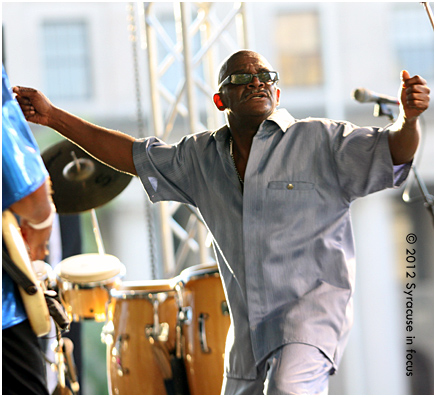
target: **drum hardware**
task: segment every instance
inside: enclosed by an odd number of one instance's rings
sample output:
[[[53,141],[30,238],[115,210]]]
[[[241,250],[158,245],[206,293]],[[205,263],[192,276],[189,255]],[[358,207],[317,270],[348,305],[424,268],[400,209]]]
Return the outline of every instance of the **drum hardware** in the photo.
[[[188,311],[183,306],[183,296],[182,289],[183,285],[179,282],[176,282],[174,285],[176,303],[178,307],[177,315],[176,328],[176,339],[175,352],[175,356],[177,360],[181,360],[183,357],[183,325],[186,321],[190,320],[190,315]]]
[[[114,330],[114,325],[112,321],[107,320],[102,329],[101,336],[101,342],[104,344],[108,345],[113,344]],[[106,319],[108,319],[107,313],[109,312],[106,312]]]
[[[165,322],[161,323],[159,321],[159,312],[158,314],[159,305],[167,299],[168,295],[163,293],[158,293],[148,297],[151,301],[153,308],[153,325],[145,325],[145,333],[152,347],[152,351],[157,364],[161,371],[164,382],[173,378],[172,377],[171,360],[169,350],[165,343],[169,341],[169,324]]]
[[[165,293],[163,298],[161,294],[156,294],[158,295],[152,297],[153,313],[153,326],[145,326],[145,332],[148,337],[161,342],[167,342],[169,333],[169,323],[159,323],[159,315],[158,311],[160,303],[166,300],[167,296]],[[161,299],[159,299],[159,295],[161,295]]]
[[[199,334],[201,350],[203,353],[210,354],[212,350],[208,347],[207,343],[206,332],[206,328],[205,323],[209,316],[207,313],[200,313],[199,318],[198,316]]]
[[[166,342],[168,341],[169,333],[169,324],[167,323],[161,323],[156,326],[155,324],[151,325],[146,325],[145,328],[145,333],[146,337],[150,339],[150,343],[153,344],[157,341],[162,342]]]
[[[228,301],[222,301],[221,304],[221,310],[223,315],[228,316],[230,315],[229,308],[227,302]]]
[[[67,372],[69,379],[70,386],[74,393],[76,394],[79,392],[80,388],[77,375],[73,354],[74,345],[70,338],[62,338],[63,344],[62,346],[64,355],[66,359],[66,366]]]
[[[183,358],[183,354],[182,350],[183,342],[182,337],[183,339],[181,322],[178,321],[176,325],[176,341],[175,352],[175,356],[177,359],[181,359]]]
[[[57,395],[57,394],[68,395],[78,394],[80,389],[73,354],[74,345],[70,338],[62,338],[60,330],[56,325],[56,340],[51,347],[55,354],[55,362],[53,363],[46,359],[50,363],[52,368],[57,374],[58,382],[52,394]]]
[[[181,307],[179,311],[179,316],[178,318],[181,323],[188,325],[190,325],[192,320],[192,307],[188,306],[184,307]]]
[[[114,346],[112,350],[112,361],[116,366],[118,375],[121,376],[127,375],[131,372],[128,368],[124,368],[123,366],[122,353],[121,353],[125,344],[127,344],[130,338],[131,337],[127,334],[122,334],[118,336]]]

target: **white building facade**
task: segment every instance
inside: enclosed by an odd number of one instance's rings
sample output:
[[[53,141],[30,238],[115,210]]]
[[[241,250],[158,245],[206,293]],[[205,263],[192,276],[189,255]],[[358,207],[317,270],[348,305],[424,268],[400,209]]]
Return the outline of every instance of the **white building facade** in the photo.
[[[249,47],[264,55],[280,74],[281,105],[297,118],[312,116],[347,120],[359,125],[385,125],[390,122],[386,117],[374,118],[372,104],[359,104],[350,95],[358,86],[395,97],[400,86],[400,72],[404,69],[423,76],[434,91],[434,40],[432,26],[421,3],[291,2],[246,2],[245,7],[246,25]],[[332,378],[330,394],[411,394],[420,391],[418,384],[433,388],[433,228],[429,213],[424,207],[415,183],[410,192],[419,199],[407,205],[401,198],[402,189],[378,193],[353,204],[353,220],[357,252],[357,275],[355,301],[355,324],[339,373]],[[3,58],[11,84],[39,88],[57,105],[94,123],[139,137],[148,135],[152,129],[146,47],[140,45],[137,57],[139,80],[135,79],[135,60],[130,39],[129,3],[102,2],[50,3],[2,2]],[[162,268],[152,269],[150,265],[152,254],[160,261],[159,221],[155,213],[150,226],[147,217],[147,199],[139,181],[134,179],[121,195],[97,211],[107,252],[117,256],[127,267],[126,280],[144,280],[163,275]],[[406,365],[406,302],[405,297],[407,249],[416,249],[415,331],[413,376],[407,376]],[[434,101],[422,119],[423,138],[416,160],[416,167],[428,189],[433,192],[434,164]],[[156,17],[168,31],[169,38],[177,34],[172,22],[174,2],[156,5]],[[60,138],[46,128],[32,126],[42,151]],[[138,131],[136,90],[141,92],[142,110],[147,129]],[[178,118],[172,142],[190,132],[187,123]],[[95,252],[92,234],[85,230],[87,238],[85,251]],[[88,394],[106,394],[102,390],[86,383],[84,392]],[[231,3],[220,3],[213,11],[217,19]],[[406,236],[411,233],[418,235],[418,243],[413,247],[407,244]],[[167,82],[169,89],[176,83],[180,68],[175,70]],[[155,240],[150,246],[148,227],[153,229]],[[104,377],[105,363],[103,355],[100,370]],[[90,219],[84,214],[84,230]],[[200,106],[206,113],[206,105],[199,99]],[[196,10],[193,4],[191,11],[194,19]],[[392,107],[395,115],[399,108]]]

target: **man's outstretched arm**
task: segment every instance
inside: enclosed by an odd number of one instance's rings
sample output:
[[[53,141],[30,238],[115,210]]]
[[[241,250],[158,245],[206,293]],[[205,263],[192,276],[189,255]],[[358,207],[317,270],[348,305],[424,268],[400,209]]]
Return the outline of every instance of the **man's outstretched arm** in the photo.
[[[137,174],[133,161],[132,146],[135,139],[131,136],[118,131],[107,129],[88,122],[53,105],[46,96],[39,91],[31,88],[21,87],[14,87],[13,91],[27,120],[30,122],[47,126],[55,130],[101,161],[119,170],[136,176]]]

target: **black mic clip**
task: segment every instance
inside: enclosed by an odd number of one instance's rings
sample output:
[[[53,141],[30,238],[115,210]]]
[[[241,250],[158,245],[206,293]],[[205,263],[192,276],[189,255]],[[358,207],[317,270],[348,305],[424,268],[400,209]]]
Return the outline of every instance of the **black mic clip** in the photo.
[[[376,102],[374,105],[374,109],[373,113],[374,117],[378,117],[387,116],[392,122],[395,118],[394,113],[390,107],[388,107],[388,104],[383,102]]]

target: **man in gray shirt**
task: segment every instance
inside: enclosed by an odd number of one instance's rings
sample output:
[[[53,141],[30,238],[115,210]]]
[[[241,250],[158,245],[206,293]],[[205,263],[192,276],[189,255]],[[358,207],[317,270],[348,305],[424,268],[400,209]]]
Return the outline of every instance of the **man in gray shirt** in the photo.
[[[327,394],[329,377],[336,369],[342,356],[352,322],[352,301],[355,273],[355,259],[350,217],[350,204],[355,199],[383,189],[399,186],[406,178],[419,141],[418,117],[428,106],[430,92],[424,79],[402,72],[401,113],[395,124],[387,128],[361,128],[349,123],[323,119],[295,120],[285,109],[277,109],[281,90],[277,87],[278,75],[264,58],[255,52],[243,50],[232,55],[224,62],[219,75],[219,88],[213,99],[217,109],[226,112],[227,124],[218,130],[189,135],[174,145],[168,145],[154,137],[138,140],[119,132],[98,127],[55,107],[38,91],[20,87],[14,88],[27,120],[51,127],[72,140],[99,159],[116,168],[140,177],[151,201],[172,200],[196,206],[214,238],[214,247],[231,315],[231,324],[227,340],[223,394]]]

